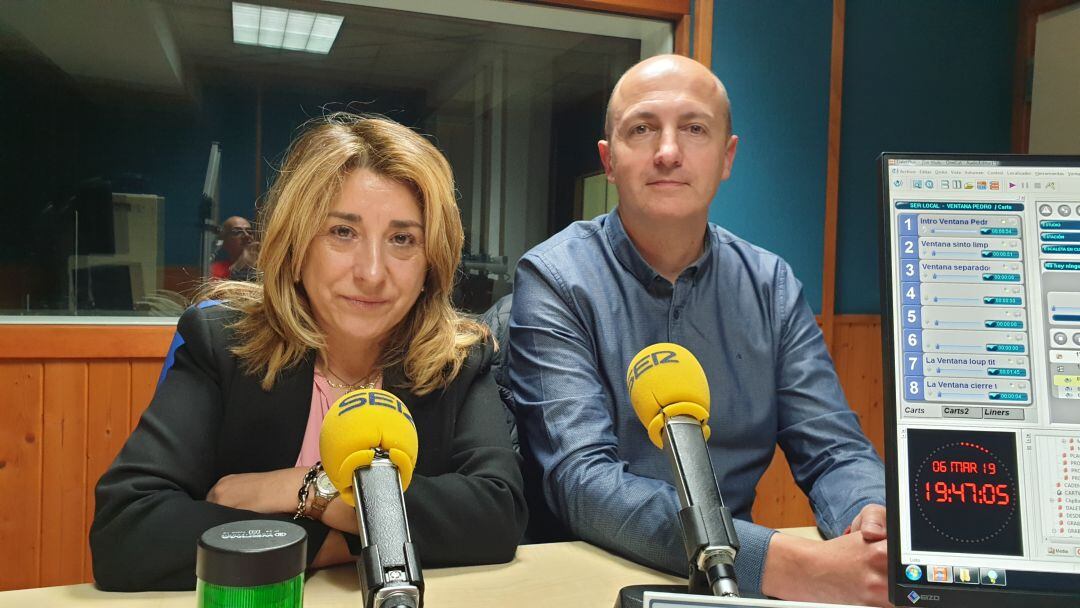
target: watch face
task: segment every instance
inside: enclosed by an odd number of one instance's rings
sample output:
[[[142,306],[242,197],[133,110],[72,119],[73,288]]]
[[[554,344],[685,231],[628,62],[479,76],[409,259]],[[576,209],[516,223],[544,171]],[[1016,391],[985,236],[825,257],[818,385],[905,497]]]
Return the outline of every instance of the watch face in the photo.
[[[335,488],[325,472],[321,472],[316,479],[316,487],[319,493],[326,495],[332,495],[336,496],[339,491]]]

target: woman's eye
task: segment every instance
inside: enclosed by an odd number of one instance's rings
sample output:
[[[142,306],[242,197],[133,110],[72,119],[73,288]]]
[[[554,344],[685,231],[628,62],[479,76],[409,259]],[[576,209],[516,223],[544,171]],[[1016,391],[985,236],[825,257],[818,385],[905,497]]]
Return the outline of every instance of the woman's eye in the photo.
[[[409,233],[399,233],[391,236],[391,242],[396,245],[406,247],[416,245],[418,240],[415,236]]]
[[[329,234],[334,237],[344,240],[353,238],[355,235],[355,231],[350,227],[342,225],[331,227]]]

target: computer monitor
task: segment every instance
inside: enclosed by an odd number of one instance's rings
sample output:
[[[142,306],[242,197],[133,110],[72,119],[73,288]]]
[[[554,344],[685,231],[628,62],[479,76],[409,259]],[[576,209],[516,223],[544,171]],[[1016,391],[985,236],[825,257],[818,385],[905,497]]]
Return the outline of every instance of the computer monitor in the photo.
[[[1063,607],[1080,605],[1080,156],[886,154],[881,157],[882,261],[882,311],[891,600],[898,606]]]
[[[116,312],[129,312],[134,310],[132,287],[132,267],[125,265],[97,265],[75,270],[76,302],[77,309]]]
[[[74,244],[77,255],[97,254],[102,255],[110,255],[116,253],[113,214],[112,192],[109,182],[99,179],[91,179],[80,184],[71,204],[76,236]]]
[[[141,301],[162,289],[163,281],[163,248],[164,198],[152,194],[110,193],[109,236],[111,253],[107,255],[68,255],[68,271],[71,281],[70,306],[80,309],[103,309],[130,311]],[[124,289],[127,293],[107,296],[101,292],[105,289]],[[109,268],[88,275],[81,271],[98,268]],[[122,279],[125,272],[129,278]],[[87,292],[92,287],[95,293]]]

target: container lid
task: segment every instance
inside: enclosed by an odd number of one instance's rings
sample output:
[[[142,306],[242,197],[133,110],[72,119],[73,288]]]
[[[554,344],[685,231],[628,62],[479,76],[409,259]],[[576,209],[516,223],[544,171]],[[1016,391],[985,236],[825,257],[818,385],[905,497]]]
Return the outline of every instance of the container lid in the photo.
[[[243,587],[272,584],[293,578],[305,571],[307,554],[307,533],[302,527],[288,522],[269,520],[246,520],[219,525],[205,531],[198,541],[196,575],[200,580],[217,585]]]

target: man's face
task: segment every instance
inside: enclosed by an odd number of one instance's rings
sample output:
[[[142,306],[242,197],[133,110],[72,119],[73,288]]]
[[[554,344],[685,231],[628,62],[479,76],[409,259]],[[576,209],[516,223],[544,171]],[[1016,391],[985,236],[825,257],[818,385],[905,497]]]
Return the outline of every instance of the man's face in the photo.
[[[713,76],[700,64],[658,62],[635,67],[621,82],[612,101],[613,122],[609,141],[599,141],[599,150],[608,180],[617,186],[623,219],[652,221],[704,217],[720,182],[729,177],[738,139],[728,133],[726,96]]]
[[[251,225],[245,218],[235,217],[226,221],[222,228],[222,247],[231,260],[235,261],[243,252],[245,247],[253,241],[253,237]]]

